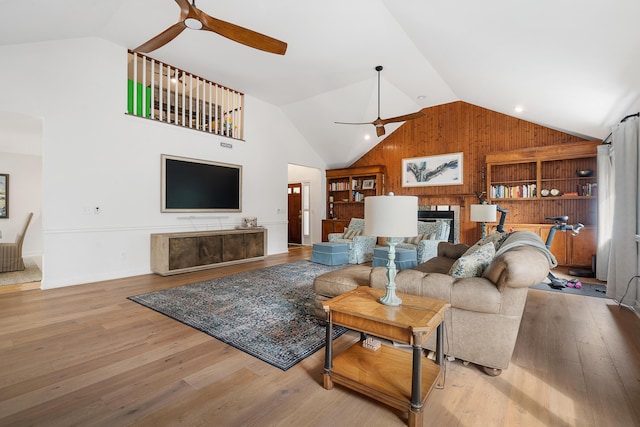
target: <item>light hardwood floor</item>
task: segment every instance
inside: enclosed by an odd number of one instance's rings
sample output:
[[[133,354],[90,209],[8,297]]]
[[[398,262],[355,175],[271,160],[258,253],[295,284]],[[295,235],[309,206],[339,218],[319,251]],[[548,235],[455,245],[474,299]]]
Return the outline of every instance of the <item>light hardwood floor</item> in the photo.
[[[406,415],[338,386],[329,392],[322,387],[322,350],[285,372],[273,367],[189,327],[128,300],[128,296],[308,257],[309,248],[298,248],[288,254],[268,257],[265,261],[169,277],[149,275],[45,291],[25,290],[0,294],[0,426],[177,426],[405,426]],[[447,363],[445,389],[434,390],[425,408],[425,426],[640,426],[640,320],[636,315],[606,299],[530,290],[516,348],[510,367],[497,377],[488,377],[479,368],[456,361]],[[349,333],[336,340],[336,352],[357,339],[357,334]]]

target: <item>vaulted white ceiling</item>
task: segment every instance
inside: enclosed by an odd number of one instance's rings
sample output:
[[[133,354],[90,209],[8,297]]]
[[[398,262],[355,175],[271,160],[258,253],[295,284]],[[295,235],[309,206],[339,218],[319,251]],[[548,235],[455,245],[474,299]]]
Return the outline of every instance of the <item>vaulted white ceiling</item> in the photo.
[[[376,65],[383,65],[381,92],[381,114],[383,118],[410,113],[422,108],[460,100],[574,134],[601,139],[609,134],[611,126],[640,106],[640,2],[636,0],[484,0],[326,0],[315,2],[288,0],[196,0],[197,7],[212,16],[288,42],[288,51],[283,57],[248,48],[210,32],[186,30],[172,42],[153,52],[150,56],[278,106],[331,167],[347,166],[379,142],[373,127],[337,125],[335,121],[369,122],[377,117]],[[178,21],[179,8],[174,0],[27,0],[19,1],[0,1],[0,45],[79,37],[100,37],[132,49]],[[386,125],[387,135],[400,125]],[[514,112],[519,105],[524,111]]]

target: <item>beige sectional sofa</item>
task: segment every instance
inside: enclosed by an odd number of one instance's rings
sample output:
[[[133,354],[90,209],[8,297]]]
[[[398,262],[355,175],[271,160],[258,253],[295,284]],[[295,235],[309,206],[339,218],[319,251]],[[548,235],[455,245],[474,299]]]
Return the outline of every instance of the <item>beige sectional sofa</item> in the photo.
[[[529,286],[542,282],[546,277],[550,269],[557,265],[556,260],[536,234],[524,231],[501,235],[494,235],[475,244],[473,249],[466,245],[441,242],[438,248],[438,256],[414,268],[398,272],[395,280],[398,292],[424,296],[448,301],[451,305],[445,317],[444,351],[446,355],[483,366],[488,375],[496,375],[508,367],[514,348]],[[360,286],[385,287],[387,282],[386,267],[371,268],[364,265],[355,265],[318,276],[314,282],[316,316],[321,319],[325,317],[321,302]],[[485,267],[475,271],[461,271],[469,259],[484,251]],[[431,350],[435,350],[435,335],[425,346]],[[453,277],[460,274],[474,277]]]

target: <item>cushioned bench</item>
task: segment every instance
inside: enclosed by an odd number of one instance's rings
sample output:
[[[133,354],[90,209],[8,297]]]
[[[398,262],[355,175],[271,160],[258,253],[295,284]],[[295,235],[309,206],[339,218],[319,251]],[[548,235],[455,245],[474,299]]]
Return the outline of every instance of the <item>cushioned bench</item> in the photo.
[[[416,249],[396,248],[395,251],[395,262],[397,271],[400,270],[417,267],[417,253]],[[374,255],[372,263],[372,267],[387,266],[388,262],[388,255],[389,247],[376,247],[374,250]]]
[[[311,261],[329,266],[347,264],[349,261],[349,245],[345,243],[322,242],[320,243],[314,243],[312,251]]]

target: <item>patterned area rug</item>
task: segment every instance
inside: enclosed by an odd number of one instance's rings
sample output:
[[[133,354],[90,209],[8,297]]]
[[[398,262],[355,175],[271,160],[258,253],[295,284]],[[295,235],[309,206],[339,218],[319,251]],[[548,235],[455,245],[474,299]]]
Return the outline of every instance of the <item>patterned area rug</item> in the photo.
[[[197,329],[283,370],[288,369],[323,347],[325,343],[325,328],[319,324],[314,315],[314,303],[315,295],[312,288],[314,278],[321,274],[345,266],[327,266],[304,260],[241,273],[197,283],[131,297],[130,299]],[[334,339],[346,332],[344,328],[334,326]]]

